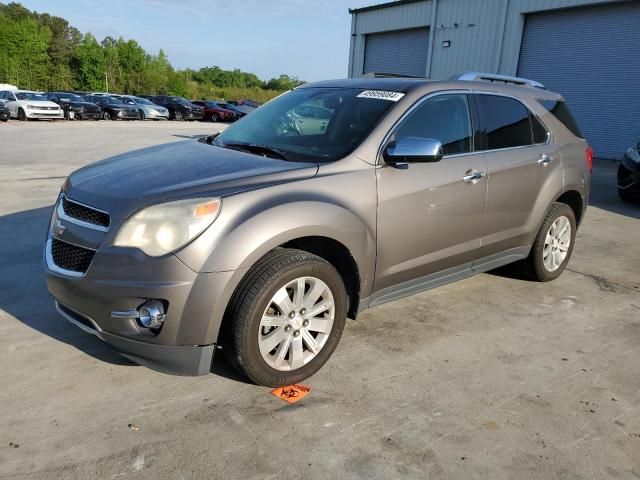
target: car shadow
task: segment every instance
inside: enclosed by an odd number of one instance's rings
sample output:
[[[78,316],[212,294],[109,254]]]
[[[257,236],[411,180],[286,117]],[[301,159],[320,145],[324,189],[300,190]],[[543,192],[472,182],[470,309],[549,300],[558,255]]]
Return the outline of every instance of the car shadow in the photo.
[[[62,318],[55,309],[53,300],[47,290],[42,259],[44,244],[52,207],[44,207],[10,214],[0,217],[0,264],[2,268],[0,279],[0,308],[26,326],[58,341],[68,344],[97,359],[112,364],[124,366],[139,366],[118,353],[96,337],[86,333]],[[238,373],[225,358],[221,349],[217,349],[211,371],[215,375],[243,383],[248,383],[246,378]]]
[[[619,162],[608,161],[604,160],[596,160],[594,163],[594,169],[591,180],[591,189],[589,205],[621,215],[637,219],[640,219],[640,203],[633,203],[624,201],[619,197],[617,187],[617,171],[619,166]]]
[[[48,293],[45,280],[42,256],[45,238],[52,207],[44,207],[7,215],[0,217],[0,263],[3,273],[0,277],[0,308],[27,326],[45,335],[75,347],[87,354],[106,362],[119,365],[133,365],[133,363],[118,354],[97,338],[82,331],[65,320],[56,312],[52,299]]]

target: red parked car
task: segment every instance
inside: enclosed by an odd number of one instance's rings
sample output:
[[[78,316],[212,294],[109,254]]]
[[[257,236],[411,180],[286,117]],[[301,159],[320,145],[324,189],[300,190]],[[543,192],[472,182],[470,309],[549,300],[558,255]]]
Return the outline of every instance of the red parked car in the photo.
[[[238,115],[231,110],[224,108],[214,101],[192,101],[191,103],[195,104],[204,108],[204,114],[203,121],[211,121],[216,122],[220,121],[227,122],[233,122],[238,119]]]

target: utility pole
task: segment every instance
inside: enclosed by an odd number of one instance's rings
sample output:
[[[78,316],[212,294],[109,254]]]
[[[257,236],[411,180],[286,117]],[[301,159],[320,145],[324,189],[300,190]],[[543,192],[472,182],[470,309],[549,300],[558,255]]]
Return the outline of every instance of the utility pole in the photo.
[[[108,76],[106,70],[105,73],[105,85],[107,94],[109,92],[108,81]]]

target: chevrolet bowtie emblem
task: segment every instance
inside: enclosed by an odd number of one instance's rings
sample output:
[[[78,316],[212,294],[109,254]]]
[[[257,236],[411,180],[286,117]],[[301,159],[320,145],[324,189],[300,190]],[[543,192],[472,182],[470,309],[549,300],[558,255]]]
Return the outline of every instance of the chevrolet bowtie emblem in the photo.
[[[56,220],[56,221],[53,227],[53,233],[58,236],[62,235],[67,228],[67,227],[62,224],[60,220]]]

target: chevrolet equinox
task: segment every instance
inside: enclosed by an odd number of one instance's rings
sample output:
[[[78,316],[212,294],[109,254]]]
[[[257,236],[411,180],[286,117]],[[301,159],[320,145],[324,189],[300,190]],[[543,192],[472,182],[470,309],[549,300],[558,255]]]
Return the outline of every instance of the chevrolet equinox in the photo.
[[[347,321],[365,309],[515,262],[528,279],[547,282],[559,276],[570,259],[577,229],[587,205],[593,155],[560,96],[527,79],[468,73],[449,81],[376,77],[310,83],[276,98],[214,137],[156,146],[104,160],[77,170],[66,179],[52,213],[44,254],[48,286],[60,314],[85,331],[95,335],[133,361],[170,374],[197,375],[209,373],[215,349],[220,348],[234,366],[255,383],[270,386],[290,385],[315,373],[334,352]],[[316,119],[298,113],[313,109],[324,113]]]

